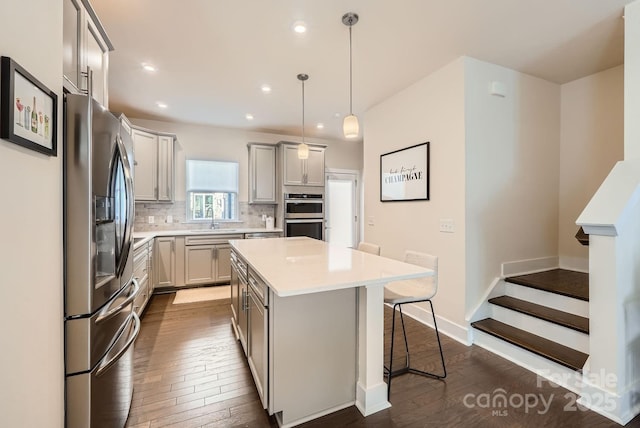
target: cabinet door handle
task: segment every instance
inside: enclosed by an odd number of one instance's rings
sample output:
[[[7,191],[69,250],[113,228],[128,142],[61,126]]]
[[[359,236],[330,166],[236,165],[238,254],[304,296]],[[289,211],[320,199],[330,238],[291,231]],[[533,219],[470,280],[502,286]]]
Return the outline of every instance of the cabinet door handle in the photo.
[[[248,298],[247,300],[248,294],[246,290],[242,290],[242,310],[244,311],[248,310]]]
[[[82,75],[87,78],[86,89],[84,90],[80,90],[91,97],[92,96],[93,84],[93,72],[89,66],[87,66],[85,72],[81,72]]]

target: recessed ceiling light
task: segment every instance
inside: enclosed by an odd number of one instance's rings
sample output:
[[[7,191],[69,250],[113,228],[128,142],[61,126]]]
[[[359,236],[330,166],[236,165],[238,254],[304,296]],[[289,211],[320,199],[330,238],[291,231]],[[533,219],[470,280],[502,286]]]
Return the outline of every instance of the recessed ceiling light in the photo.
[[[319,123],[316,125],[317,129],[324,129],[324,125],[323,123]]]
[[[267,94],[271,93],[272,89],[269,85],[265,84],[261,86],[261,91],[266,94]]]
[[[245,116],[245,118],[248,120],[253,120],[254,118],[254,116],[252,114],[248,113]]]
[[[168,108],[168,105],[165,103],[161,102],[157,102],[156,104],[158,108],[164,109]]]
[[[334,112],[334,117],[336,118],[340,118],[342,116],[341,113],[337,112],[335,114]]]
[[[300,34],[304,33],[307,31],[307,27],[305,22],[301,21],[296,21],[293,25],[293,31]]]
[[[153,72],[157,71],[157,69],[156,67],[152,65],[147,63],[143,63],[142,66],[144,70],[149,72]]]

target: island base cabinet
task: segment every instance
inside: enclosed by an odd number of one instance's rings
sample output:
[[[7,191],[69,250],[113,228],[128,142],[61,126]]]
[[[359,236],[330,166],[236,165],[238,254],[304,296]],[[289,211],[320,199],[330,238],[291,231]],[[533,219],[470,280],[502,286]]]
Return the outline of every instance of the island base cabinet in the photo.
[[[268,382],[266,377],[267,373],[267,349],[266,349],[268,330],[268,324],[267,317],[268,310],[258,296],[250,287],[248,301],[249,305],[248,309],[249,313],[249,343],[247,355],[248,363],[254,379],[263,408],[267,408],[265,389]]]
[[[269,384],[268,413],[275,414],[280,425],[293,425],[353,405],[356,399],[357,331],[356,306],[356,288],[279,298],[271,290],[269,296],[269,342]]]

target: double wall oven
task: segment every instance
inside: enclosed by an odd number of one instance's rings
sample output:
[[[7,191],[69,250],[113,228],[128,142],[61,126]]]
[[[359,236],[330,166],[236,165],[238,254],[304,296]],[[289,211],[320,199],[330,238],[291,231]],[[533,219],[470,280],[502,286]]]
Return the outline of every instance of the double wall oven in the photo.
[[[284,193],[284,226],[285,236],[289,237],[298,236],[306,236],[324,241],[324,194],[320,193]]]

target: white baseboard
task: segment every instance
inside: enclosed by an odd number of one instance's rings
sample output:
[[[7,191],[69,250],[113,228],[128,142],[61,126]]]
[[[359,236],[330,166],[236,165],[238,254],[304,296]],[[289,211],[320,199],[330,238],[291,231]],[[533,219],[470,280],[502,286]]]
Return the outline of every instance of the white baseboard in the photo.
[[[506,262],[502,264],[502,277],[512,276],[538,272],[558,268],[559,266],[559,256],[552,256],[540,258]]]
[[[467,346],[468,346],[472,343],[468,340],[468,328],[465,327],[437,315],[437,305],[434,304],[434,310],[436,313],[436,320],[438,324],[438,331],[443,334]],[[434,327],[431,311],[417,304],[405,304],[402,309],[404,314],[432,328]]]
[[[571,270],[586,273],[588,273],[589,269],[589,260],[587,256],[587,258],[573,257],[561,257],[560,260],[559,267],[563,269]]]

